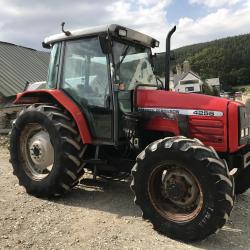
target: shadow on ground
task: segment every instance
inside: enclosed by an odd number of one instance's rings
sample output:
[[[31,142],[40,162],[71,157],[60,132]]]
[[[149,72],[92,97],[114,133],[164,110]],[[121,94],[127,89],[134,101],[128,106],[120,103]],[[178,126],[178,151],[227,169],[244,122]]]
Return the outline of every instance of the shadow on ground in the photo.
[[[129,188],[130,181],[115,182],[107,181],[95,181],[87,179],[83,185],[79,185],[68,195],[58,199],[54,199],[54,202],[69,206],[81,207],[115,214],[119,217],[129,216],[134,217],[141,217],[141,213],[139,208],[135,206],[133,201],[134,197],[133,193]],[[249,193],[247,193],[238,197],[229,221],[226,226],[223,227],[218,234],[212,235],[202,242],[192,244],[192,246],[198,249],[250,249],[250,227],[247,226],[250,225],[250,198]]]
[[[52,200],[55,202],[63,204],[69,206],[82,207],[111,213],[116,214],[120,217],[126,216],[139,217],[142,215],[138,207],[134,205],[134,195],[130,188],[130,180],[120,181],[109,181],[101,180],[95,181],[91,179],[84,180],[84,184],[80,184],[76,187],[67,195],[61,198]]]

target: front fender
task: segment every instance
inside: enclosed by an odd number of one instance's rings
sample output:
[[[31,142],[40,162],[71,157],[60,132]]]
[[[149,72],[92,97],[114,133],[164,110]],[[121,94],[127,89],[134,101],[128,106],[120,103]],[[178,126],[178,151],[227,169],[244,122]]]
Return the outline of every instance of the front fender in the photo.
[[[77,125],[83,143],[87,144],[91,144],[92,140],[88,127],[86,119],[84,115],[76,104],[65,94],[61,91],[57,89],[53,90],[47,89],[49,90],[40,90],[28,91],[21,93],[17,94],[15,99],[14,104],[25,104],[44,103],[49,101],[54,100],[57,102],[67,110],[72,116]]]

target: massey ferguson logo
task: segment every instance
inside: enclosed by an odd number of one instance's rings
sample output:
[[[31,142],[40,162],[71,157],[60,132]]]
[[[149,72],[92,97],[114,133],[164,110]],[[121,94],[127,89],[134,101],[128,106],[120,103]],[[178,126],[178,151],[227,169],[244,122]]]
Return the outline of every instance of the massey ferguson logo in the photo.
[[[158,108],[145,108],[139,107],[138,110],[150,112],[164,113],[167,114],[185,115],[190,116],[202,116],[217,117],[221,117],[223,116],[223,112],[219,111],[204,110],[200,110],[182,109],[176,109]]]

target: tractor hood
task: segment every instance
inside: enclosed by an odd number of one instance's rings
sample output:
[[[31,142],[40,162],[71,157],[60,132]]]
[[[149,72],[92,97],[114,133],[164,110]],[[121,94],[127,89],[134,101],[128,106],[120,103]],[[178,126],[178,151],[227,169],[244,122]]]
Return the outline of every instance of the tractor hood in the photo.
[[[238,150],[240,146],[239,139],[239,132],[241,128],[239,124],[240,111],[244,111],[244,105],[240,103],[223,98],[204,95],[200,94],[182,93],[159,90],[151,90],[139,89],[135,97],[138,111],[145,113],[146,117],[151,117],[146,124],[146,129],[167,132],[176,135],[183,135],[201,140],[205,145],[212,146],[219,152],[225,152],[229,149],[230,152],[234,152]]]
[[[230,102],[234,102],[238,107],[241,104],[223,98],[205,95],[199,94],[183,93],[166,91],[162,90],[142,90],[138,90],[137,97],[137,106],[139,110],[144,110],[161,112],[192,116],[206,116],[223,117],[227,112],[227,107]]]

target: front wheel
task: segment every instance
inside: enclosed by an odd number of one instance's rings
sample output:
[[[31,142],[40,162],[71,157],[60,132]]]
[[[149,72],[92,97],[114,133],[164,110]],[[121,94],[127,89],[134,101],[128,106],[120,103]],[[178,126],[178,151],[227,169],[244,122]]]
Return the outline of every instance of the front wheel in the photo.
[[[149,145],[137,158],[136,164],[132,170],[133,179],[131,187],[135,194],[135,202],[142,210],[144,218],[152,222],[154,228],[172,238],[179,239],[187,242],[201,240],[220,229],[226,222],[229,216],[233,206],[234,186],[230,178],[227,167],[224,163],[211,148],[204,147],[200,142],[182,137],[173,137],[157,141]]]

